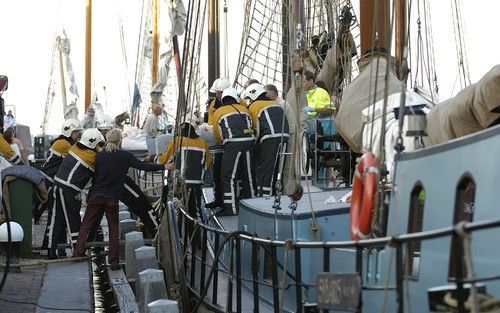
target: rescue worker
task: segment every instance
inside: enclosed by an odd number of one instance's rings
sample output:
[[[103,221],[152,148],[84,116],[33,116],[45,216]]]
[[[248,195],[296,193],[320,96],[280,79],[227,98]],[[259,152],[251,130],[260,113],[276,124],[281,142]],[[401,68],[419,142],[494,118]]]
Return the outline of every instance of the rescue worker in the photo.
[[[260,196],[267,196],[275,194],[275,184],[278,173],[282,171],[283,161],[285,160],[280,160],[280,155],[286,151],[286,146],[289,135],[289,125],[283,110],[276,100],[272,100],[267,97],[265,88],[260,84],[255,83],[248,86],[244,95],[250,99],[250,103],[248,107],[251,114],[253,124],[256,130],[257,143],[259,147],[257,155],[257,166],[256,170],[257,190]]]
[[[289,181],[296,179],[296,170],[301,167],[296,163],[298,162],[297,157],[293,152],[295,149],[295,143],[299,140],[294,136],[298,136],[298,121],[296,112],[290,103],[280,97],[277,89],[275,85],[269,84],[264,86],[266,94],[269,99],[274,100],[282,107],[288,122],[289,128],[289,135],[286,149],[287,155],[284,161],[282,175],[282,186],[286,186]]]
[[[202,217],[201,206],[201,196],[204,173],[211,165],[212,160],[210,152],[207,144],[196,132],[195,128],[198,122],[198,118],[194,114],[192,118],[188,118],[181,126],[180,135],[176,136],[168,145],[166,151],[154,159],[158,164],[167,164],[175,162],[176,166],[184,180],[187,190],[187,206],[189,214],[194,217]]]
[[[119,259],[118,202],[123,191],[124,180],[130,167],[148,171],[162,170],[167,167],[152,163],[145,163],[137,159],[133,154],[128,151],[121,149],[122,132],[118,128],[114,128],[107,133],[107,141],[104,151],[99,152],[95,158],[95,181],[93,185],[93,191],[88,200],[87,209],[81,225],[79,228],[78,239],[76,243],[74,256],[79,257],[84,255],[85,247],[85,242],[92,227],[104,211],[106,214],[109,230],[109,261],[111,265],[111,270],[120,270]]]
[[[75,119],[68,119],[63,122],[61,134],[57,138],[52,141],[49,151],[49,154],[45,162],[40,169],[45,177],[45,184],[50,198],[54,177],[65,156],[68,154],[70,148],[76,143],[78,134],[82,129],[80,122]],[[36,202],[34,208],[34,220],[36,224],[45,210],[47,205],[47,202],[43,204]],[[51,219],[52,211],[49,211],[48,218],[49,222]],[[35,196],[35,201],[38,201]]]
[[[252,128],[252,121],[250,113],[247,108],[239,103],[239,96],[237,91],[233,88],[229,87],[221,94],[222,106],[215,111],[214,118],[217,123],[214,127],[214,135],[217,141],[223,145],[222,168],[222,180],[224,195],[224,209],[215,214],[220,215],[234,215],[238,213],[237,198],[249,198],[255,196],[255,184],[252,163],[253,146],[255,139],[254,132]],[[237,182],[240,178],[243,182],[240,197],[237,194],[238,189]]]
[[[42,165],[41,170],[45,177],[45,183],[49,197],[47,202],[41,204],[37,197],[34,197],[34,222],[37,223],[46,209],[48,204],[52,202],[52,193],[54,177],[56,174],[63,160],[68,153],[71,147],[76,143],[78,135],[82,129],[80,122],[75,119],[68,119],[63,122],[61,135],[52,141],[48,156],[44,164]],[[66,233],[64,228],[61,228],[59,234],[55,234],[59,243],[65,241],[66,237]],[[53,227],[49,224],[53,221],[54,210],[48,210],[47,227]],[[60,257],[66,256],[66,252],[65,249],[58,249],[56,254]],[[47,248],[47,242],[45,239],[41,248]]]
[[[221,174],[221,169],[223,146],[219,144],[210,147],[210,151],[213,156],[213,167],[212,172],[214,187],[214,201],[205,205],[206,208],[222,208],[224,201]],[[215,111],[222,106],[221,98],[222,96],[222,92],[231,85],[228,78],[218,78],[213,83],[209,91],[217,96],[210,102],[208,109],[208,125],[214,129],[217,128],[217,120],[215,120],[214,115]]]
[[[76,241],[80,224],[81,192],[89,181],[94,172],[95,160],[98,144],[105,141],[101,133],[97,128],[89,128],[83,132],[80,140],[71,147],[67,155],[63,160],[54,178],[54,182],[52,194],[52,200],[48,207],[53,211],[51,220],[47,227],[45,237],[47,241],[44,245],[49,248],[49,258],[56,258],[55,250],[59,241],[58,235],[62,228],[66,230],[67,237],[73,245]]]

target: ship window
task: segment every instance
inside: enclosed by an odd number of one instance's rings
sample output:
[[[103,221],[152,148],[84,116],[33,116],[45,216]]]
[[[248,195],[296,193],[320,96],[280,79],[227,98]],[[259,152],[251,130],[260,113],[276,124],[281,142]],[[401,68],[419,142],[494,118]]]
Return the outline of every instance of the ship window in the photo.
[[[423,222],[423,217],[425,198],[425,189],[419,184],[413,188],[410,197],[409,219],[408,224],[408,233],[422,232]],[[405,269],[405,277],[411,279],[418,279],[420,259],[421,241],[416,241],[407,243],[407,249]]]
[[[475,206],[475,192],[476,186],[474,180],[469,177],[464,177],[460,182],[457,187],[455,202],[455,207],[453,223],[454,225],[461,221],[472,222]],[[463,259],[463,253],[458,256],[458,240],[454,237],[452,237],[450,253],[449,270],[449,279],[453,281],[456,277],[457,267],[457,259]],[[465,276],[465,268],[462,263],[462,272]]]

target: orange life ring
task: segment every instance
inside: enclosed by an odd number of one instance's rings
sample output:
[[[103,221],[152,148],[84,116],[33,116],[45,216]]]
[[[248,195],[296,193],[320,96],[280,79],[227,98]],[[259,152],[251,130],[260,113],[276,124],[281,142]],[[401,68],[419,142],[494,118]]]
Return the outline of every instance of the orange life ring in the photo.
[[[370,235],[377,188],[378,176],[378,161],[372,152],[366,152],[361,158],[356,168],[354,178],[352,196],[350,210],[350,233],[352,241],[366,238]]]

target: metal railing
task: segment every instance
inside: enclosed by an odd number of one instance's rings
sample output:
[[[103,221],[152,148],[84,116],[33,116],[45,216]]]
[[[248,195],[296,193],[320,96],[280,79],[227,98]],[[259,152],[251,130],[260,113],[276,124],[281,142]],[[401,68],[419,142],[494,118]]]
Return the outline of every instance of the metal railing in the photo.
[[[302,269],[301,256],[304,249],[321,249],[323,253],[323,272],[330,272],[331,249],[346,248],[355,248],[355,259],[354,270],[362,278],[363,251],[368,248],[391,247],[395,249],[396,263],[395,269],[396,273],[395,286],[372,286],[362,285],[362,290],[390,290],[396,292],[397,312],[404,312],[404,272],[405,260],[403,254],[404,244],[440,238],[448,236],[459,236],[459,231],[468,234],[472,232],[500,226],[500,219],[463,223],[452,226],[429,231],[355,241],[326,241],[322,242],[264,239],[244,231],[236,231],[232,232],[212,227],[192,217],[182,208],[177,208],[179,215],[178,221],[180,236],[184,250],[184,269],[190,278],[188,283],[192,290],[198,290],[198,300],[203,300],[211,286],[211,303],[205,302],[213,309],[220,311],[233,311],[233,301],[236,301],[236,312],[242,312],[242,283],[247,282],[251,287],[253,312],[258,312],[263,299],[259,295],[259,290],[262,286],[272,288],[272,302],[267,304],[272,305],[274,312],[282,312],[280,293],[294,287],[296,298],[296,312],[304,312],[302,295],[304,290],[315,286],[302,281]],[[500,279],[500,275],[495,275],[466,279],[463,272],[463,253],[456,253],[457,271],[455,278],[458,312],[466,312],[464,305],[466,298],[464,284],[490,281]],[[261,248],[270,254],[272,272],[270,281],[261,278],[259,272],[259,261]],[[242,256],[241,247],[243,243],[251,245],[251,280],[241,276]],[[286,251],[293,251],[294,273],[290,273],[287,268],[287,260],[282,265],[277,259],[277,248],[282,248]],[[218,303],[217,294],[220,290],[218,277],[222,274],[227,275],[227,291],[225,308]],[[284,275],[292,282],[284,286],[278,281],[279,274]],[[225,248],[227,252],[226,264],[219,259]],[[358,312],[362,312],[362,293],[359,300]],[[236,300],[233,296],[233,282],[236,282]],[[463,251],[462,241],[458,240],[459,249]]]

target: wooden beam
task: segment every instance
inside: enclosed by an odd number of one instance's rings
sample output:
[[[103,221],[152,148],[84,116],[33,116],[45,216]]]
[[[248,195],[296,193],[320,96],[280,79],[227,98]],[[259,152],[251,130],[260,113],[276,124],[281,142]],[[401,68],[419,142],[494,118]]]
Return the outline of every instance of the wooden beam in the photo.
[[[220,45],[219,22],[219,0],[209,0],[208,3],[208,69],[208,82],[210,87],[213,82],[220,76]]]
[[[86,0],[86,35],[85,64],[85,94],[84,111],[86,112],[91,103],[91,80],[92,82],[91,73],[91,63],[92,51],[91,47],[92,43],[91,38],[92,40],[92,0]]]
[[[360,0],[360,24],[361,46],[361,55],[364,55],[368,51],[374,49],[375,47],[386,48],[387,44],[387,34],[389,27],[389,17],[390,15],[389,0]]]
[[[159,5],[159,0],[153,0],[153,43],[152,50],[153,50],[151,74],[152,84],[153,86],[157,81],[158,68],[159,56],[159,32],[158,27]]]
[[[401,64],[402,60],[404,56],[404,48],[406,43],[407,29],[407,0],[396,0],[395,3],[395,48],[396,68],[396,72],[399,78],[401,78],[400,72]]]

